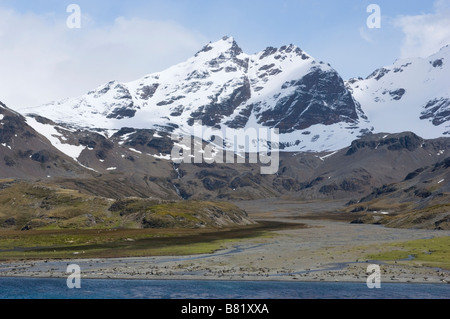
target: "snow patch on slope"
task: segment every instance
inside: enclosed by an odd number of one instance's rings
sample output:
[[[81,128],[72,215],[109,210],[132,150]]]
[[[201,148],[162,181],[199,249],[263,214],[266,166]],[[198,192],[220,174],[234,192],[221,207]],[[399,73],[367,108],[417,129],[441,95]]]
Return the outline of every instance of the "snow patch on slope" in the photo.
[[[35,130],[47,138],[51,143],[55,147],[63,153],[74,159],[76,161],[85,147],[80,145],[79,146],[61,142],[64,140],[64,136],[56,130],[54,126],[40,123],[35,119],[31,117],[26,117],[26,121],[28,125],[29,125]]]

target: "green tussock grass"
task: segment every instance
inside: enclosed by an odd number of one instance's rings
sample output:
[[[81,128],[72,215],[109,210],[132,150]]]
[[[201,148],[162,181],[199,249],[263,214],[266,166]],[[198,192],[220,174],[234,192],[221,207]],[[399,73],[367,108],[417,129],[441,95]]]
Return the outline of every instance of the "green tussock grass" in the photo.
[[[35,259],[109,258],[130,257],[187,255],[198,254],[208,254],[245,239],[251,238],[257,240],[274,236],[273,231],[304,226],[300,224],[268,222],[258,224],[220,230],[214,229],[126,229],[104,230],[36,230],[24,232],[16,231],[0,231],[0,260]]]
[[[0,191],[0,225],[9,219],[14,219],[16,229],[20,229],[27,225],[41,229],[76,228],[88,228],[94,226],[102,228],[102,224],[107,227],[118,223],[119,219],[108,212],[110,201],[104,198],[100,198],[86,195],[79,193],[78,191],[22,182],[18,182]]]
[[[156,248],[160,247],[164,247],[171,244],[171,238],[175,238],[184,234],[183,232],[174,230],[129,230],[125,229],[109,230],[72,230],[67,231],[61,230],[40,230],[24,232],[14,231],[0,231],[0,260],[17,259],[69,258],[86,257],[84,258],[105,257],[112,257],[133,256],[138,255],[139,251],[144,253],[147,249],[149,253]],[[151,239],[156,239],[154,246]]]
[[[204,201],[185,201],[175,202],[138,198],[127,198],[116,200],[83,194],[76,190],[64,189],[55,185],[21,182],[3,181],[4,188],[0,188],[0,229],[29,230],[88,229],[143,228],[187,228],[210,227],[220,228],[245,222],[245,213],[232,204],[228,203]]]
[[[413,265],[421,265],[429,267],[435,267],[450,270],[450,237],[446,236],[442,237],[438,237],[430,239],[424,239],[386,245],[382,248],[383,252],[375,254],[367,255],[368,259],[390,262],[401,262]],[[408,258],[413,255],[413,260],[407,261],[401,261]]]

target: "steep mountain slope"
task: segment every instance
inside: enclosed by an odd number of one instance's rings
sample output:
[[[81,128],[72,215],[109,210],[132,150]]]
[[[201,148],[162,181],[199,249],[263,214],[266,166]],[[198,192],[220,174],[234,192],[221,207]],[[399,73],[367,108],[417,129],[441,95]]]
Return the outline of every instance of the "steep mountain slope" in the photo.
[[[425,59],[421,58],[413,58],[396,61],[393,65],[378,69],[365,79],[351,79],[347,84],[354,97],[358,101],[374,127],[376,132],[385,132],[396,133],[406,131],[412,131],[425,138],[433,138],[450,134],[450,46],[446,46],[437,53]]]
[[[42,117],[27,118],[27,122],[32,122],[46,132],[50,131],[55,144],[64,151],[68,144],[76,147],[78,156],[76,161],[52,146],[48,140],[30,127],[22,116],[16,114],[18,124],[12,150],[8,146],[13,142],[6,142],[7,130],[0,133],[7,145],[0,150],[6,164],[0,166],[0,177],[33,181],[44,177],[48,184],[79,191],[85,194],[120,200],[125,197],[196,200],[231,200],[265,198],[287,196],[297,199],[356,199],[371,193],[375,188],[402,180],[408,173],[424,166],[433,165],[444,157],[450,148],[450,138],[425,140],[412,133],[370,135],[353,141],[350,146],[337,151],[316,153],[300,152],[283,152],[279,154],[278,173],[269,175],[261,175],[261,163],[186,163],[176,164],[170,160],[170,153],[176,142],[172,140],[170,134],[148,129],[123,128],[110,137],[87,130],[68,130]],[[17,134],[20,129],[30,133]],[[19,157],[26,152],[29,156]],[[5,114],[10,110],[3,108]]]
[[[288,156],[282,156],[277,180],[279,184],[293,191],[292,196],[305,199],[330,198],[349,198],[356,199],[369,193],[375,188],[403,180],[407,174],[421,167],[431,165],[442,160],[450,148],[450,138],[441,138],[430,140],[425,140],[411,132],[395,134],[375,134],[353,141],[351,146],[335,152],[318,154],[306,154],[298,153]]]
[[[346,211],[351,211],[360,213],[366,211],[367,215],[358,221],[368,223],[381,223],[391,227],[412,228],[441,229],[450,229],[450,184],[448,181],[450,178],[450,157],[447,157],[433,165],[422,167],[408,174],[403,181],[385,186],[377,189],[369,195],[362,198],[356,203],[348,207]]]
[[[29,119],[10,109],[0,102],[0,176],[3,178],[25,178],[29,179],[38,178],[47,178],[56,176],[65,177],[81,177],[85,176],[86,172],[74,159],[67,155],[76,153],[76,148],[72,145],[66,144],[63,151],[58,150],[54,145],[61,145],[61,141],[58,139],[62,134],[57,127],[52,126],[53,142],[47,139],[28,124]]]
[[[316,60],[296,46],[284,46],[278,49],[270,47],[259,53],[252,55],[244,54],[232,37],[225,37],[218,41],[207,45],[190,59],[161,72],[148,75],[136,81],[126,83],[110,82],[80,97],[72,98],[23,111],[38,114],[67,127],[98,129],[114,132],[124,127],[139,129],[153,129],[195,135],[199,132],[197,122],[201,120],[202,126],[220,129],[242,129],[275,128],[280,130],[280,146],[286,150],[320,151],[335,150],[347,146],[353,140],[371,129],[365,116],[336,71],[326,64]]]

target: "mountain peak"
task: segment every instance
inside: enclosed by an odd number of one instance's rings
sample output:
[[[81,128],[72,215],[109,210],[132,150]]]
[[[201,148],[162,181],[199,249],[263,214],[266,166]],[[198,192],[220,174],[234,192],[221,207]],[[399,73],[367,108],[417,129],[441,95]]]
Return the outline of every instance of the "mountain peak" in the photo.
[[[222,37],[221,41],[225,41],[231,43],[235,42],[234,38],[226,35]]]
[[[196,57],[202,54],[207,53],[212,56],[217,56],[226,53],[231,53],[232,56],[235,57],[243,53],[243,51],[238,45],[234,38],[228,36],[224,36],[223,38],[215,42],[210,42],[201,49],[195,56]]]
[[[437,52],[429,56],[428,59],[433,63],[435,62],[439,64],[441,63],[435,61],[441,60],[441,61],[445,59],[450,59],[450,45],[445,45],[447,46],[444,46]]]
[[[439,50],[439,53],[446,53],[450,52],[450,44],[448,44],[444,46]]]
[[[290,45],[286,45],[282,46],[279,48],[275,48],[270,46],[268,47],[264,50],[258,53],[259,59],[261,60],[265,58],[270,56],[274,56],[276,59],[280,59],[280,57],[284,57],[283,59],[287,57],[288,55],[301,57],[302,60],[310,60],[308,59],[314,60],[312,56],[311,56],[305,52],[299,47],[295,45],[291,44]]]

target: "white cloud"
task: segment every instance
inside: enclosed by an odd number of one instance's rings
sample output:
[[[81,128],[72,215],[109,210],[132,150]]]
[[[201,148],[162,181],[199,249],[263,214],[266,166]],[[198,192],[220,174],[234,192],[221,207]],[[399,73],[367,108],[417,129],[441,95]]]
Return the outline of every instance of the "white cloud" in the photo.
[[[0,100],[15,109],[37,105],[63,98],[82,94],[110,80],[127,81],[133,80],[152,72],[156,72],[189,58],[207,42],[206,38],[199,33],[188,29],[172,21],[154,21],[143,19],[118,17],[111,26],[97,26],[92,18],[83,13],[82,29],[68,29],[65,20],[58,19],[51,15],[20,14],[15,11],[0,9]]]
[[[432,13],[412,16],[402,16],[397,18],[395,22],[396,26],[401,28],[404,34],[404,39],[401,50],[402,58],[411,57],[427,57],[436,52],[445,45],[450,44],[450,0],[439,0],[434,2],[434,12]]]

